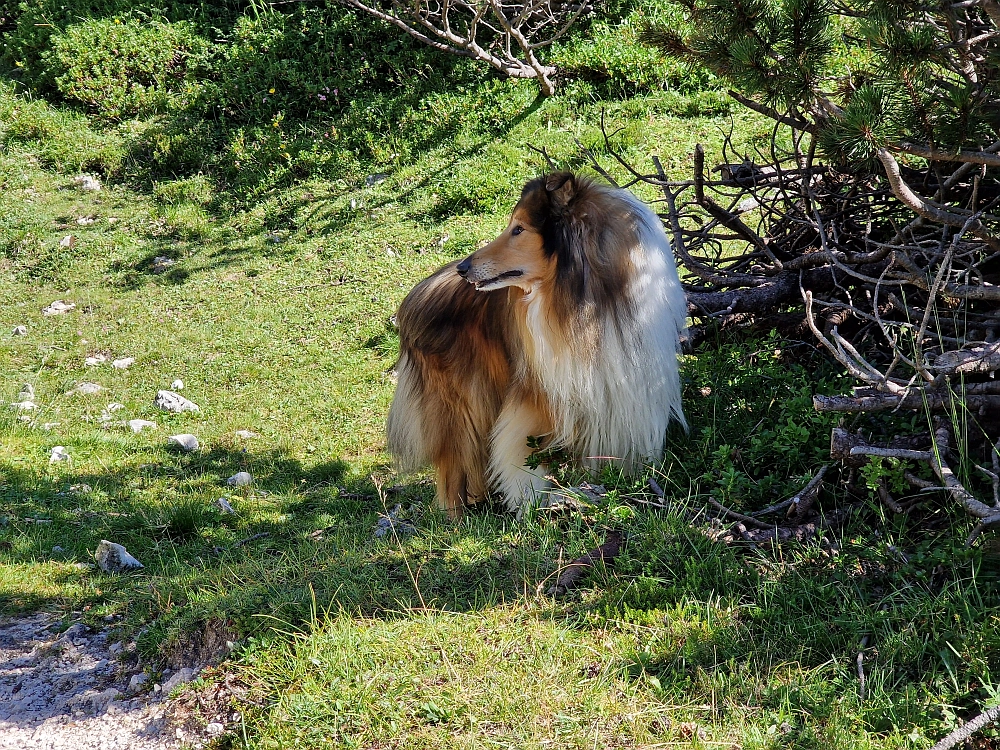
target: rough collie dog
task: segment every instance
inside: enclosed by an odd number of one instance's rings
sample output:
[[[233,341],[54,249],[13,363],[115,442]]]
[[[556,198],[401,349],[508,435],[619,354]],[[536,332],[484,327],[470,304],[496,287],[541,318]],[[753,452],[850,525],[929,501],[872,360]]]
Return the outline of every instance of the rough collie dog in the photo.
[[[412,471],[432,463],[436,471],[437,503],[452,517],[460,516],[464,506],[496,491],[512,511],[539,500],[546,487],[545,466],[530,470],[525,463],[534,446],[562,448],[585,466],[615,460],[629,473],[647,459],[661,458],[667,425],[672,418],[684,425],[677,356],[686,318],[686,304],[667,237],[657,216],[635,196],[562,171],[527,182],[502,235],[460,262],[451,263],[417,285],[403,301],[396,317],[401,341],[397,389],[388,417],[388,444],[401,470]]]

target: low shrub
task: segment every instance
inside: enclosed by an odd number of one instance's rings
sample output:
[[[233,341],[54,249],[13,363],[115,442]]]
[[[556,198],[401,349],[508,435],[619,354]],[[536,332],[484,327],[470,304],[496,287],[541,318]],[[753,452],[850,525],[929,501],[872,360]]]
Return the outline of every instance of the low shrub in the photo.
[[[197,34],[192,24],[186,22],[140,21],[136,19],[115,17],[110,19],[95,19],[72,25],[52,37],[52,50],[43,56],[47,75],[65,99],[82,104],[103,120],[114,121],[166,111],[172,105],[184,105],[197,94],[199,72],[210,43]]]

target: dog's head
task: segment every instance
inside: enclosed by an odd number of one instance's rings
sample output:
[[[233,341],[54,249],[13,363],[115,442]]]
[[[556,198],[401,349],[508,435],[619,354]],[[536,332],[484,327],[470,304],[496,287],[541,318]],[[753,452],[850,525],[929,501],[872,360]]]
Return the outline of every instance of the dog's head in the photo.
[[[569,172],[557,172],[528,182],[523,189],[521,197],[513,211],[508,225],[497,238],[458,264],[456,271],[479,290],[486,291],[516,285],[529,293],[556,272],[558,250],[562,245],[561,219],[577,197],[580,182]]]

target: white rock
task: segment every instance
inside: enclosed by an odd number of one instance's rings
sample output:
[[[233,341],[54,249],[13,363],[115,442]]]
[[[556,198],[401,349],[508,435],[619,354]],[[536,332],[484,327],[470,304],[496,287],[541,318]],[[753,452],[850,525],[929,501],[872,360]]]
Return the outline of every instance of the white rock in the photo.
[[[163,683],[162,688],[165,693],[169,693],[178,686],[191,681],[195,676],[195,670],[188,668],[183,668],[179,670]]]
[[[176,264],[176,260],[166,256],[158,256],[153,259],[152,266],[152,271],[158,274],[163,273]]]
[[[28,332],[26,326],[22,325],[17,325],[19,326],[15,326],[12,332],[12,335],[17,336],[26,336]]]
[[[149,678],[148,674],[143,673],[133,674],[128,683],[127,692],[128,694],[133,695],[141,691],[148,682]]]
[[[55,446],[51,449],[50,460],[50,464],[57,463],[63,461],[70,461],[71,458],[67,450],[64,446]]]
[[[94,711],[98,713],[117,697],[120,692],[115,688],[108,688],[106,690],[90,694],[86,694]]]
[[[112,363],[112,367],[116,369],[126,369],[130,367],[135,362],[135,358],[131,357],[124,357],[126,358],[115,359]]]
[[[235,514],[235,510],[228,501],[228,499],[224,497],[218,499],[217,503],[224,514]]]
[[[74,185],[79,188],[86,191],[100,191],[102,188],[100,181],[94,176],[86,174],[82,174],[74,178]]]
[[[102,570],[106,572],[127,572],[145,567],[129,553],[124,546],[105,540],[101,540],[95,553],[95,559]]]
[[[123,404],[115,402],[111,402],[105,408],[106,413],[113,413],[125,408]]]
[[[205,732],[210,736],[214,737],[219,735],[224,732],[224,725],[218,722],[210,722],[206,727]]]
[[[197,437],[191,434],[180,434],[167,437],[168,444],[176,446],[182,450],[188,452],[198,450],[200,446]]]
[[[102,388],[99,384],[91,382],[81,382],[74,388],[67,392],[67,394],[73,394],[92,395],[102,390]]]
[[[200,411],[198,405],[190,401],[174,391],[166,390],[159,390],[153,404],[161,409],[175,413],[180,413],[188,411]]]
[[[252,483],[253,479],[252,475],[246,471],[241,471],[226,480],[227,485],[237,487],[247,486]]]
[[[35,392],[33,386],[28,383],[23,385],[21,390],[19,394],[19,398],[23,401],[28,401],[33,400],[35,396]]]
[[[260,437],[258,434],[253,432],[249,430],[239,430],[234,434],[239,438],[247,440]]]
[[[85,358],[84,362],[85,366],[96,366],[106,361],[105,355],[101,354],[96,355]]]
[[[126,422],[127,426],[136,434],[141,433],[143,429],[149,428],[150,429],[158,429],[157,423],[140,419],[133,419]]]
[[[49,422],[42,425],[42,429],[47,432],[61,424],[60,422]]]
[[[89,225],[95,223],[95,218],[91,217],[81,217],[76,220],[76,224],[83,226]]]
[[[170,389],[174,391],[180,391],[184,389],[184,384],[182,380],[176,378],[171,384]]]
[[[15,402],[11,403],[10,407],[16,411],[32,411],[37,409],[37,405],[33,402],[29,400],[22,400],[24,401]]]
[[[76,240],[75,236],[71,235],[65,235],[60,241],[59,246],[65,248],[71,248],[75,246]]]
[[[66,313],[76,308],[75,303],[68,303],[61,300],[56,300],[42,310],[43,315],[48,316]]]
[[[21,415],[19,416],[18,417],[18,421],[22,422],[27,424],[32,422],[32,417],[31,417],[27,415]]]

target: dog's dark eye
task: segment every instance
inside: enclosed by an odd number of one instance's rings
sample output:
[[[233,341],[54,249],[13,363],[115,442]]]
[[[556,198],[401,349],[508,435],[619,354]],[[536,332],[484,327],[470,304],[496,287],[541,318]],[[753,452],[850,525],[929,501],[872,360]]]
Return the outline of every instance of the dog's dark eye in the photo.
[[[520,234],[524,231],[523,227],[518,225],[513,228],[512,233],[513,236],[516,236]]]

